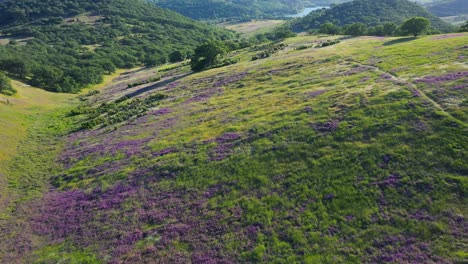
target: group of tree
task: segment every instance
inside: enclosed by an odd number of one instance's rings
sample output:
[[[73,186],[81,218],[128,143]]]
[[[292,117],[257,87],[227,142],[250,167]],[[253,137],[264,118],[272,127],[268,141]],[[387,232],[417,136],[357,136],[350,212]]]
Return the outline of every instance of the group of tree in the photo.
[[[460,27],[459,32],[468,32],[468,21],[467,21]]]
[[[297,35],[296,33],[292,31],[287,27],[282,27],[280,26],[271,31],[257,35],[249,39],[242,39],[239,41],[211,41],[199,46],[194,50],[194,54],[191,58],[191,69],[194,71],[199,71],[230,64],[235,63],[235,61],[231,61],[222,57],[230,51],[241,49],[257,44],[264,43],[270,43],[271,46],[281,46],[284,44],[278,43],[287,38],[293,37]]]
[[[341,28],[352,26],[348,31],[362,33],[363,29],[362,23],[367,27],[368,34],[373,34],[377,35],[382,34],[384,26],[392,24],[396,25],[400,25],[405,21],[414,17],[423,17],[429,20],[432,28],[432,32],[452,32],[456,30],[456,27],[444,22],[439,18],[429,12],[417,3],[406,0],[356,0],[345,3],[331,6],[330,8],[317,10],[303,18],[291,21],[290,26],[295,31],[308,31],[321,29],[325,23],[330,23]],[[329,27],[328,30],[335,31],[338,29]]]
[[[76,92],[85,86],[101,82],[103,74],[113,73],[117,68],[130,68],[143,65],[152,66],[172,61],[179,61],[190,57],[193,53],[194,48],[206,41],[234,39],[235,34],[226,30],[200,23],[142,0],[127,1],[123,0],[27,0],[21,1],[5,0],[0,2],[0,36],[17,39],[24,39],[25,45],[18,45],[16,41],[0,47],[0,69],[17,78],[29,82],[33,85],[55,92]],[[91,22],[82,22],[80,17],[88,15],[99,19]]]
[[[322,24],[318,30],[309,31],[312,33],[317,33],[334,35],[341,34],[355,36],[369,35],[382,36],[408,35],[411,34],[417,36],[424,32],[430,31],[429,24],[430,26],[430,21],[423,17],[414,17],[404,21],[399,27],[393,23],[386,23],[382,25],[378,25],[374,27],[368,27],[363,23],[358,22],[350,24],[340,27],[334,24],[329,22]]]
[[[17,92],[16,91],[12,86],[10,79],[1,71],[0,72],[0,94],[11,95]]]
[[[218,63],[224,54],[226,54],[228,50],[226,46],[221,42],[210,42],[200,46],[195,49],[195,53],[191,59],[191,66],[192,70],[196,71],[200,71],[205,69]]]

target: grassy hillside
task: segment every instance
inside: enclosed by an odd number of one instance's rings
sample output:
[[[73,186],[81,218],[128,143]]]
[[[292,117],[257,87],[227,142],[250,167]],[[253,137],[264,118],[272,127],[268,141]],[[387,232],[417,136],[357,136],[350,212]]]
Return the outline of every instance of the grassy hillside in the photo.
[[[303,18],[293,22],[292,27],[298,31],[304,31],[319,28],[321,24],[329,22],[342,26],[359,22],[371,26],[381,25],[385,23],[392,23],[399,25],[405,20],[416,16],[428,18],[431,22],[432,27],[443,32],[448,32],[454,29],[451,26],[429,12],[417,3],[405,0],[383,0],[379,1],[365,0],[357,0],[337,5],[329,9],[315,11]]]
[[[467,129],[468,114],[466,82],[468,74],[467,33],[418,38],[384,38],[364,37],[342,40],[339,44],[322,48],[313,48],[327,39],[309,36],[289,39],[271,57],[251,61],[252,56],[270,47],[256,46],[229,55],[240,60],[238,64],[194,74],[183,63],[166,68],[160,81],[130,88],[127,84],[152,78],[156,75],[155,69],[141,70],[119,76],[99,94],[83,97],[83,103],[62,119],[70,130],[77,129],[91,120],[107,120],[95,123],[92,129],[76,130],[64,137],[63,151],[56,156],[61,169],[51,172],[50,182],[54,187],[44,197],[23,205],[23,228],[30,232],[8,232],[8,246],[0,240],[3,257],[12,263],[21,254],[27,259],[48,262],[70,261],[96,263],[120,262],[205,263],[379,263],[387,262],[450,263],[466,259]],[[21,250],[11,250],[10,244],[21,245]]]
[[[213,40],[229,39],[233,37],[233,33],[197,22],[170,11],[161,8],[142,0],[114,0],[82,1],[72,0],[64,1],[52,0],[42,1],[34,0],[18,1],[8,0],[0,2],[0,37],[5,45],[0,45],[0,70],[6,71],[11,75],[35,86],[56,92],[78,92],[81,88],[101,82],[103,75],[114,72],[116,68],[130,68],[140,65],[157,65],[165,63],[172,52],[180,51],[187,57],[196,46],[206,41]]]

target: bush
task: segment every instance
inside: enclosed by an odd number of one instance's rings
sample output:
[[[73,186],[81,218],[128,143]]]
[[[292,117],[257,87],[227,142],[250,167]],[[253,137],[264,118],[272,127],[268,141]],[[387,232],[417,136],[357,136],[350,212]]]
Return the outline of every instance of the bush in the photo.
[[[191,69],[194,71],[199,71],[207,69],[216,65],[219,61],[220,57],[227,53],[227,47],[222,42],[216,41],[211,42],[207,43],[200,46],[195,49],[195,53],[191,60]]]
[[[10,79],[2,72],[0,72],[0,93],[8,95],[12,95],[12,94],[16,93],[16,90],[12,87]]]
[[[334,35],[338,34],[341,32],[341,28],[340,27],[335,25],[332,23],[325,23],[320,26],[319,33],[323,34],[327,34]]]

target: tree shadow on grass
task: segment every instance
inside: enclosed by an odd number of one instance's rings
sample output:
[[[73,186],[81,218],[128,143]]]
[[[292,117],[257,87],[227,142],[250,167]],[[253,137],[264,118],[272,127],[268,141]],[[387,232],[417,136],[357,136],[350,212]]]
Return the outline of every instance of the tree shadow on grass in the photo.
[[[408,42],[414,40],[418,39],[415,37],[407,37],[405,38],[401,38],[385,42],[384,44],[383,42],[383,46],[387,46],[397,44]]]
[[[162,87],[168,84],[176,81],[186,77],[192,74],[193,74],[193,72],[189,72],[184,74],[183,74],[176,76],[175,76],[172,78],[163,80],[156,83],[142,88],[130,93],[125,95],[126,98],[132,98],[149,91],[157,89]]]

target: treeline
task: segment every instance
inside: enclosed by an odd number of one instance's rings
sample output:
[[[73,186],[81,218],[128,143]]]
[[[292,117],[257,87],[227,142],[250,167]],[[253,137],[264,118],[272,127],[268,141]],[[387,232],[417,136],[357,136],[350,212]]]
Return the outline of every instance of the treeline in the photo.
[[[399,25],[411,17],[424,17],[430,20],[433,32],[451,32],[456,28],[448,24],[426,10],[421,6],[413,2],[405,0],[381,0],[377,1],[371,0],[356,0],[354,1],[332,6],[331,8],[318,10],[311,13],[305,17],[291,22],[291,28],[295,31],[309,31],[314,29],[318,29],[324,24],[331,23],[340,27],[343,27],[357,23],[361,23],[365,25],[369,28],[374,28],[379,31],[385,24],[391,23]]]
[[[284,16],[286,14],[290,14],[298,12],[308,4],[311,2],[307,0],[258,0],[254,1],[244,0],[152,0],[154,2],[162,7],[170,9],[189,17],[200,20],[233,20],[240,21],[263,18],[275,18]]]
[[[0,35],[4,38],[25,39],[26,45],[19,45],[17,41],[11,41],[9,45],[0,46],[0,69],[17,78],[50,91],[59,92],[76,92],[88,85],[102,82],[102,75],[114,72],[116,68],[130,68],[143,65],[151,66],[164,63],[170,60],[182,59],[191,55],[195,47],[207,40],[226,40],[234,37],[234,33],[208,26],[143,1],[108,0],[92,1],[70,0],[65,1],[53,0],[40,1],[36,0],[15,1],[9,0],[0,3]],[[70,17],[79,14],[80,16]]]
[[[364,24],[359,22],[350,24],[340,27],[329,22],[321,25],[319,29],[310,30],[308,33],[311,34],[321,34],[340,35],[363,36],[367,35],[370,36],[403,36],[407,35],[412,34],[416,36],[422,33],[432,34],[439,33],[434,31],[430,27],[429,29],[430,21],[424,18],[419,17],[415,17],[405,21],[405,22],[400,25],[397,25],[393,23],[385,23],[381,25],[377,25],[373,27],[368,27]],[[412,27],[411,22],[415,20],[422,22],[421,26],[417,27]]]

